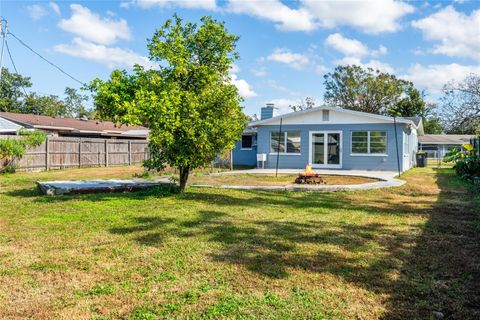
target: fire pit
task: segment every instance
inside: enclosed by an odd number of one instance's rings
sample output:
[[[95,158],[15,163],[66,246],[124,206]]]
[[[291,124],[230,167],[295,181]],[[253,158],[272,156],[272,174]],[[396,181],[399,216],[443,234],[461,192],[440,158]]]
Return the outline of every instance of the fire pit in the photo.
[[[307,165],[304,173],[299,175],[295,180],[296,185],[297,184],[325,184],[326,182],[317,174],[313,171],[310,164],[308,165]]]

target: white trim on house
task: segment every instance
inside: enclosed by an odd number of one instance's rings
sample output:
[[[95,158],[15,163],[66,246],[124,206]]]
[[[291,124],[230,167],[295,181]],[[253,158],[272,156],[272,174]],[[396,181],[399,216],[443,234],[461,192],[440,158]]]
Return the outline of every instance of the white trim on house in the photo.
[[[382,157],[388,156],[388,132],[385,130],[371,130],[365,129],[367,130],[351,130],[350,133],[350,155],[353,156],[384,156]],[[385,134],[385,149],[387,153],[371,153],[371,132],[384,132]],[[367,132],[367,148],[368,152],[366,153],[354,153],[353,150],[353,132]]]
[[[343,156],[343,130],[336,130],[330,131],[309,131],[309,137],[308,146],[309,144],[308,162],[312,164],[312,168],[334,168],[338,169],[342,168]],[[314,164],[312,161],[312,140],[313,134],[317,133],[324,134],[324,164]],[[331,133],[339,134],[340,139],[339,144],[339,164],[328,164],[328,134]]]
[[[2,117],[0,117],[0,134],[5,133],[16,134],[19,130],[23,128],[24,127],[20,125]]]
[[[363,117],[371,119],[378,123],[393,123],[394,119],[393,117],[374,114],[362,112],[336,107],[322,106],[296,112],[293,112],[277,116],[267,119],[257,121],[249,123],[249,126],[255,126],[272,124],[276,124],[281,119],[285,120],[294,117],[298,117],[306,114],[313,113],[320,111],[325,110],[342,113],[346,115],[350,115],[359,117]],[[343,122],[340,122],[332,120],[332,114],[329,115],[329,120],[325,121],[314,121],[318,124],[322,123],[325,124],[330,123],[334,124],[353,123],[362,123],[357,120],[347,120]],[[396,122],[411,125],[416,129],[418,128],[413,121],[408,119],[400,118],[396,118]],[[301,124],[308,124],[306,123],[298,123]],[[288,123],[283,122],[284,125]],[[319,117],[322,117],[321,113]]]

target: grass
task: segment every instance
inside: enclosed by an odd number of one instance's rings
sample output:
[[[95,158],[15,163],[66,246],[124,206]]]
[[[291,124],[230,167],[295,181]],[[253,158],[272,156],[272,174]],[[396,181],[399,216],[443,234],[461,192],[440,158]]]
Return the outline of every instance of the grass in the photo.
[[[196,174],[189,178],[189,183],[193,185],[202,185],[202,184],[215,186],[224,185],[237,185],[260,186],[285,186],[294,184],[295,179],[299,175],[289,174],[279,174],[277,177],[273,174],[239,174],[217,175],[210,175]],[[378,180],[369,178],[354,176],[321,175],[327,185],[338,185],[359,184],[377,182]]]
[[[418,168],[402,176],[409,182],[402,187],[367,191],[335,193],[267,192],[190,188],[183,194],[171,194],[154,190],[121,194],[98,194],[49,197],[38,195],[35,180],[94,178],[128,178],[141,170],[132,166],[120,168],[81,169],[0,176],[0,319],[162,319],[169,318],[210,319],[230,318],[291,319],[430,319],[433,311],[441,311],[448,319],[478,319],[480,315],[480,274],[479,197],[474,195],[469,185],[455,177],[450,169]]]

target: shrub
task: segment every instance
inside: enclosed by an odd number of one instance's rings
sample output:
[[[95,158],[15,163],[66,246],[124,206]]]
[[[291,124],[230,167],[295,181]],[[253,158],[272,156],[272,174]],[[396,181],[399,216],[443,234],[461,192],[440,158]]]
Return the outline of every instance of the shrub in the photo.
[[[28,147],[33,147],[38,146],[45,141],[46,137],[45,133],[38,131],[30,131],[22,129],[18,132],[22,137],[19,139],[0,139],[0,165],[3,164],[3,168],[0,168],[0,172],[11,173],[15,172],[16,168],[15,161],[21,159],[24,155]]]
[[[472,180],[475,176],[480,176],[480,157],[478,156],[470,156],[466,157],[463,157],[465,158],[459,160],[455,163],[454,168],[456,172],[456,174],[466,179]]]
[[[444,162],[455,162],[453,167],[455,170],[457,175],[465,179],[471,180],[475,177],[480,175],[480,156],[476,155],[476,152],[472,145],[468,144],[462,145],[466,151],[461,151],[455,148],[449,151],[444,158]]]

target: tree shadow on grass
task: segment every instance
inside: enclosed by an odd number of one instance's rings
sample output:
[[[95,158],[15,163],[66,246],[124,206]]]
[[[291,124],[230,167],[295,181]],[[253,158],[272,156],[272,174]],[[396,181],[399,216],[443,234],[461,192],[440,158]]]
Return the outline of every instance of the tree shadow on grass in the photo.
[[[201,210],[195,219],[184,221],[151,217],[134,217],[135,226],[122,228],[111,228],[111,232],[117,234],[134,234],[133,239],[143,245],[156,246],[161,244],[158,239],[173,235],[177,237],[192,237],[197,236],[206,237],[207,241],[221,244],[221,249],[209,256],[214,261],[242,265],[248,270],[263,276],[273,278],[287,278],[294,269],[320,273],[327,272],[339,275],[350,281],[372,284],[385,278],[385,268],[394,268],[394,263],[385,262],[378,272],[366,269],[362,260],[369,255],[371,245],[388,239],[396,238],[386,244],[389,251],[399,249],[409,235],[398,232],[392,232],[388,226],[377,223],[362,225],[354,225],[346,223],[315,221],[296,222],[292,221],[277,221],[269,219],[261,219],[247,223],[239,223],[234,216],[225,212]],[[334,250],[326,250],[331,246]],[[344,253],[356,253],[352,255]],[[301,248],[307,246],[306,250]]]
[[[191,192],[177,196],[179,200],[213,203],[221,210],[200,210],[195,218],[186,220],[138,217],[134,219],[134,227],[110,229],[113,234],[133,234],[133,239],[144,245],[157,246],[165,236],[186,237],[200,236],[222,246],[208,257],[214,261],[244,266],[248,270],[261,276],[276,279],[289,277],[294,270],[319,273],[331,273],[370,291],[390,297],[383,319],[427,319],[432,317],[433,311],[441,311],[448,319],[480,319],[480,245],[478,215],[478,209],[471,205],[471,195],[463,188],[452,184],[453,176],[447,171],[438,171],[436,180],[441,192],[437,195],[427,190],[424,195],[439,196],[436,204],[422,199],[425,208],[414,207],[412,203],[402,203],[384,200],[380,210],[375,202],[363,203],[349,203],[348,199],[337,194],[311,194],[285,195],[269,192],[255,192],[248,195],[213,190],[208,193]],[[351,210],[352,206],[369,214],[387,214],[392,215],[415,214],[428,215],[429,219],[420,235],[409,228],[392,229],[391,225],[379,223],[359,224],[337,221],[315,221],[315,215],[326,213],[346,207]],[[261,207],[273,207],[288,210],[311,210],[312,218],[307,215],[302,217],[305,221],[264,219],[260,217],[246,221],[239,221],[237,216],[231,213],[236,206]],[[399,279],[391,276],[400,272]],[[320,212],[314,208],[323,208]]]
[[[415,247],[410,254],[404,261],[399,280],[392,283],[391,297],[388,306],[388,310],[382,319],[423,319],[434,318],[433,312],[441,312],[446,319],[480,319],[480,208],[471,202],[474,196],[452,172],[444,169],[437,169],[437,183],[441,190],[437,202],[432,210],[423,232],[416,240]]]
[[[217,206],[231,208],[235,206],[254,208],[277,208],[280,210],[294,210],[300,214],[307,212],[319,214],[321,212],[329,214],[336,211],[349,210],[356,210],[365,212],[376,215],[394,215],[425,214],[429,212],[429,208],[425,208],[414,207],[413,204],[417,205],[420,201],[405,202],[397,203],[380,199],[376,203],[379,205],[373,205],[375,202],[370,199],[366,202],[357,201],[353,202],[347,197],[354,192],[315,192],[269,191],[247,190],[237,191],[241,193],[234,193],[219,189],[215,189],[207,193],[198,191],[179,194],[178,198],[185,201],[189,201],[209,203],[213,203]]]

